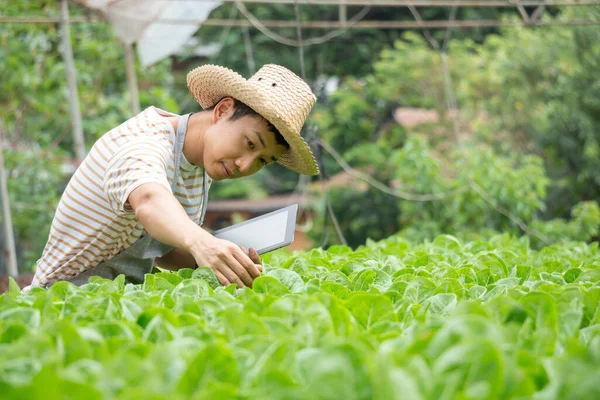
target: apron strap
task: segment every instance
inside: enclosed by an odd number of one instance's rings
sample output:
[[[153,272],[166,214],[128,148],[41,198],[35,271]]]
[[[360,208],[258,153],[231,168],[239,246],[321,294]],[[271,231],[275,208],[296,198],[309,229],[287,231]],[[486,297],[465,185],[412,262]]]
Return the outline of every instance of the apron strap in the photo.
[[[191,114],[187,114],[180,116],[175,134],[175,138],[173,147],[174,159],[174,166],[173,177],[171,185],[171,188],[174,194],[176,188],[176,184],[180,166],[182,154],[187,128],[188,121]]]

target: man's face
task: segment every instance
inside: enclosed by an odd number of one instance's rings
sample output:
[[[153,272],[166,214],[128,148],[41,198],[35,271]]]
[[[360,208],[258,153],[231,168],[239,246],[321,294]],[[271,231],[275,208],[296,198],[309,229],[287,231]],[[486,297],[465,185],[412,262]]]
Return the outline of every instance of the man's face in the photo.
[[[234,179],[251,175],[257,172],[263,167],[274,162],[285,152],[286,148],[276,143],[275,134],[269,130],[265,120],[257,116],[244,116],[234,121],[228,119],[233,113],[233,100],[224,99],[215,108],[213,112],[213,123],[206,132],[204,140],[204,166],[208,174],[213,180]]]

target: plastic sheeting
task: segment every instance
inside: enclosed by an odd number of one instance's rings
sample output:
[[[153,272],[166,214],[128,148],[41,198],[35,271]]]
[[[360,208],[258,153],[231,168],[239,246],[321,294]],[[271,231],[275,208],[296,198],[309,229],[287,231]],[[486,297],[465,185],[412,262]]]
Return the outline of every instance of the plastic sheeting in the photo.
[[[192,36],[213,9],[221,5],[221,1],[174,0],[85,0],[83,4],[101,11],[114,27],[121,40],[128,44],[137,43],[137,50],[142,66],[150,65],[177,52]],[[189,20],[198,21],[198,23],[190,24]],[[177,20],[185,20],[185,23],[177,23]],[[161,22],[161,19],[169,21]]]

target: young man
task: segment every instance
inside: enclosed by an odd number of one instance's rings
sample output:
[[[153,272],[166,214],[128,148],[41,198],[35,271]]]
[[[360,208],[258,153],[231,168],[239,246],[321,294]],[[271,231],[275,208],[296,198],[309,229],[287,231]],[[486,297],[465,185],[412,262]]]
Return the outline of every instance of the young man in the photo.
[[[155,263],[167,269],[193,268],[199,265],[211,267],[222,284],[236,283],[239,287],[250,286],[262,269],[260,258],[254,249],[244,250],[230,242],[216,238],[201,228],[207,204],[207,195],[212,181],[240,178],[254,174],[266,165],[276,162],[298,173],[313,175],[318,174],[318,166],[308,146],[300,135],[301,128],[316,99],[308,85],[286,68],[273,64],[263,66],[254,76],[247,80],[229,69],[211,65],[200,66],[187,75],[188,88],[204,111],[190,115],[179,116],[151,107],[102,136],[95,144],[70,181],[60,200],[42,257],[38,260],[36,274],[30,287],[47,287],[59,280],[67,280],[79,285],[86,283],[90,276],[100,276],[111,279],[124,273],[128,282],[140,283]]]

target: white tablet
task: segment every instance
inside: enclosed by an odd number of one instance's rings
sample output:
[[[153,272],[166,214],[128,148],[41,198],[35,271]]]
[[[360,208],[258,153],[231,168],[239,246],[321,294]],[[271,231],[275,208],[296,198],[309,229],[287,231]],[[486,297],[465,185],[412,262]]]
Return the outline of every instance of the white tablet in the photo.
[[[240,246],[244,246],[246,249],[253,248],[260,254],[268,252],[290,244],[294,239],[294,233],[295,229],[298,204],[294,204],[284,208],[262,215],[217,231],[212,233],[213,236],[230,241]]]

